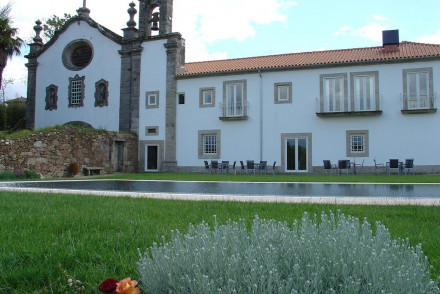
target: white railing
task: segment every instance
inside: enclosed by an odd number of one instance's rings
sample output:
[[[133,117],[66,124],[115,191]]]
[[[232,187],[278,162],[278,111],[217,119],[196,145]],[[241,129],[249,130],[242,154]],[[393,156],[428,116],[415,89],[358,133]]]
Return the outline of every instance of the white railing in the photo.
[[[246,100],[245,102],[235,103],[220,103],[220,106],[222,114],[221,117],[226,118],[236,118],[243,117],[247,116],[248,104]]]
[[[316,98],[316,113],[338,113],[361,112],[374,112],[381,111],[381,100],[379,96],[370,98],[363,96],[353,96],[355,97],[345,98],[338,101],[325,101],[325,98],[323,97]]]
[[[435,92],[431,94],[407,95],[402,95],[403,105],[403,110],[416,110],[431,109],[435,109],[436,102],[436,98],[437,96]]]

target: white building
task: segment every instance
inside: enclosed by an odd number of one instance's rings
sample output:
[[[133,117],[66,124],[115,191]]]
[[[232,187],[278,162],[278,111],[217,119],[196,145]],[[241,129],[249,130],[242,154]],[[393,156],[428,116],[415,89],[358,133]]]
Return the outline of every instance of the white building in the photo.
[[[440,172],[440,159],[438,152],[440,145],[439,127],[440,119],[436,106],[436,94],[440,86],[440,45],[399,42],[398,31],[385,31],[383,45],[375,47],[311,52],[194,63],[185,63],[184,41],[180,34],[171,32],[172,0],[154,1],[139,1],[139,28],[136,28],[134,3],[130,4],[130,19],[122,37],[99,25],[90,18],[88,9],[84,6],[78,10],[79,15],[68,21],[52,40],[43,45],[38,32],[42,29],[37,22],[36,33],[29,56],[28,103],[28,127],[36,128],[72,122],[110,130],[136,132],[139,137],[139,171],[191,171],[203,169],[204,161],[217,160],[239,161],[264,160],[270,165],[277,161],[277,172],[294,172],[309,173],[322,171],[323,160],[337,161],[347,159],[363,165],[366,172],[374,172],[374,160],[383,164],[393,157],[403,161],[413,157],[417,172]],[[151,31],[159,28],[159,36],[152,36]]]

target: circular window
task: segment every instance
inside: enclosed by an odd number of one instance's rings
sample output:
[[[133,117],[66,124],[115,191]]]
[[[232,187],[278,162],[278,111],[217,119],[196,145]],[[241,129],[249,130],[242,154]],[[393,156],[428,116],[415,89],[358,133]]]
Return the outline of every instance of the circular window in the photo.
[[[64,65],[67,69],[76,71],[84,68],[89,65],[93,57],[93,50],[92,46],[88,41],[84,40],[77,40],[72,42],[66,46],[63,52],[62,60]]]

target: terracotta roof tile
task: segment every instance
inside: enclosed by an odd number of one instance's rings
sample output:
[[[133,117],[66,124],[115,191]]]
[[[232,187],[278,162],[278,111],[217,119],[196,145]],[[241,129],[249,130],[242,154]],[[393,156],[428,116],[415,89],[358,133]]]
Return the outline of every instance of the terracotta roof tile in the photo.
[[[264,69],[276,69],[327,65],[336,64],[348,64],[353,63],[389,61],[415,58],[440,57],[440,45],[409,42],[401,42],[397,52],[385,52],[382,46],[376,47],[359,48],[338,50],[319,51],[265,56],[223,60],[201,62],[189,63],[185,63],[185,71],[178,74],[178,77],[187,77],[201,75],[216,74]]]

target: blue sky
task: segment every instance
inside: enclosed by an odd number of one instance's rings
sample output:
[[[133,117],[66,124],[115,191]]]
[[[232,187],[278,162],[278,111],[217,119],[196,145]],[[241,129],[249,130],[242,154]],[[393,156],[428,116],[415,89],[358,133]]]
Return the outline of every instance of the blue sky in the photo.
[[[440,44],[440,22],[439,18],[440,0],[420,0],[419,2],[402,0],[375,0],[365,1],[343,0],[174,0],[173,30],[181,33],[186,40],[186,62],[217,59],[236,58],[286,53],[377,46],[381,46],[381,30],[399,29],[400,40]],[[83,5],[83,0],[60,1],[56,0],[18,0],[13,3],[12,17],[22,39],[28,39],[33,36],[33,28],[35,20],[49,17],[54,14],[61,16],[65,13],[76,14],[76,9]],[[131,1],[119,0],[87,0],[87,6],[91,11],[90,16],[96,21],[119,34],[129,20],[127,10]],[[25,67],[26,59],[22,57],[15,57],[9,61],[3,77],[14,79],[14,84],[7,87],[7,100],[20,96],[26,97],[26,88],[25,83],[27,72]],[[24,54],[28,52],[28,48],[23,48]]]

